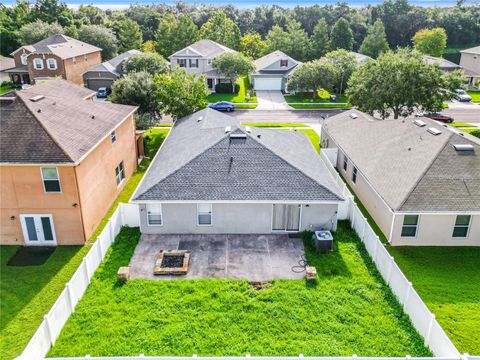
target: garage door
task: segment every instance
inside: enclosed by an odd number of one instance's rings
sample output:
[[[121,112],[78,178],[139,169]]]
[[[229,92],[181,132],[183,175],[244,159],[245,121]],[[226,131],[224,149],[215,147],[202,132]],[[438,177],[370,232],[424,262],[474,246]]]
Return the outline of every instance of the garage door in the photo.
[[[111,88],[113,81],[112,79],[100,78],[97,78],[93,79],[87,79],[87,87],[92,90],[96,91],[97,90],[101,87],[104,87]]]
[[[282,90],[282,79],[281,77],[279,78],[255,78],[254,87],[255,90]]]

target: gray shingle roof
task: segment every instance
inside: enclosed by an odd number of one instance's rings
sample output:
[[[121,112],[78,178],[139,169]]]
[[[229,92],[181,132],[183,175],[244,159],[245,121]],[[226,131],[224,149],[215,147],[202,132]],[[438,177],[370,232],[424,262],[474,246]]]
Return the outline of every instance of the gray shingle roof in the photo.
[[[258,59],[254,60],[254,65],[257,72],[260,72],[277,61],[281,59],[288,59],[290,63],[297,65],[301,63],[300,62],[292,58],[286,54],[281,51],[277,50],[276,50]],[[285,71],[285,72],[290,70],[292,66],[289,66]]]
[[[440,123],[426,118],[420,119],[428,125],[420,128],[412,123],[414,119],[400,120],[379,120],[355,110],[351,110],[325,120],[324,129],[389,206],[396,211],[476,211],[480,210],[480,191],[474,191],[480,189],[480,144],[472,137],[463,137],[448,128],[444,128]],[[458,152],[453,149],[452,143],[466,143],[474,145],[475,152],[467,154]],[[442,134],[434,136],[426,131],[429,126],[442,130]],[[355,120],[349,116],[353,112],[358,116]]]
[[[272,201],[276,200],[321,201],[338,201],[342,199],[338,189],[305,134],[287,131],[252,128],[250,133],[240,126],[237,120],[211,109],[206,109],[177,121],[132,198],[135,201],[156,200],[160,201],[177,200],[232,200]],[[230,134],[246,134],[245,143],[238,144],[230,139]],[[225,126],[231,126],[231,133],[225,133]]]
[[[142,53],[140,51],[133,49],[134,50],[129,50],[107,61],[97,65],[89,69],[86,73],[91,72],[89,71],[96,72],[108,72],[113,74],[117,76],[120,76],[119,68],[118,68],[121,63],[133,55]]]
[[[212,40],[206,39],[202,39],[180,50],[169,56],[169,58],[177,56],[192,56],[197,57],[199,56],[212,59],[216,57],[221,55],[226,52],[236,52],[236,51],[218,43]]]

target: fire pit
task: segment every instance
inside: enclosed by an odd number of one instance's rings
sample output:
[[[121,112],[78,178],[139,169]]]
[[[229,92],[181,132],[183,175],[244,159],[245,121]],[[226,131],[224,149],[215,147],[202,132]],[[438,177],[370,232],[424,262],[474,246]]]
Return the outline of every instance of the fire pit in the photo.
[[[161,250],[157,258],[153,271],[154,275],[183,275],[187,273],[188,269],[191,252],[190,250]]]

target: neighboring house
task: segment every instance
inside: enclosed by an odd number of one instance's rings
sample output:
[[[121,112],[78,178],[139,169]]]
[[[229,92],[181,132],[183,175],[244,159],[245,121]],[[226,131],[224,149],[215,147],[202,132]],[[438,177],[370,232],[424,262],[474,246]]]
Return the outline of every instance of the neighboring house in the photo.
[[[102,49],[61,34],[51,36],[32,45],[26,45],[19,48],[11,54],[14,58],[15,64],[15,68],[7,70],[12,81],[19,84],[30,84],[40,80],[56,78],[60,77],[75,83],[79,85],[83,85],[83,81],[82,74],[91,67],[101,62],[101,53]]]
[[[5,57],[0,55],[0,83],[4,82],[5,81],[10,81],[10,77],[6,71],[15,67],[15,62],[13,58]]]
[[[142,53],[137,50],[129,50],[117,56],[110,60],[94,66],[81,75],[83,76],[84,85],[88,88],[96,91],[101,87],[111,88],[113,83],[124,74],[124,63],[130,56]]]
[[[474,85],[475,82],[480,79],[480,46],[471,48],[460,51],[461,55],[460,61],[460,65],[464,68],[465,71],[473,74],[470,80],[470,85]],[[480,84],[479,87],[480,90]]]
[[[350,52],[356,57],[357,62],[361,65],[369,61],[374,59],[366,55],[360,53],[354,52]]]
[[[327,119],[322,127],[322,152],[336,151],[336,167],[358,197],[392,245],[409,245],[480,246],[480,142],[472,136],[460,133],[433,120],[425,118],[380,120],[355,110],[350,110]]]
[[[254,73],[250,75],[251,82],[254,90],[277,90],[286,91],[288,77],[301,62],[294,59],[282,52],[277,50],[254,61],[255,71]]]
[[[130,201],[140,205],[141,231],[145,233],[180,233],[189,234],[212,233],[259,233],[296,232],[316,226],[329,229],[336,229],[338,207],[343,200],[337,187],[320,158],[305,134],[288,131],[244,127],[234,118],[211,109],[205,109],[176,121]]]
[[[0,245],[61,245],[82,244],[88,240],[136,168],[137,164],[136,138],[134,119],[135,107],[91,100],[94,92],[64,80],[51,80],[14,93],[1,98],[0,167]]]
[[[424,56],[425,61],[429,64],[436,64],[442,70],[446,72],[450,72],[456,70],[460,70],[463,77],[468,79],[470,85],[473,85],[475,83],[476,79],[480,79],[480,73],[476,73],[476,72],[468,68],[464,68],[463,66],[456,64],[446,59],[440,57],[436,57],[425,55]]]
[[[215,90],[215,85],[219,83],[228,82],[224,75],[219,73],[213,66],[213,60],[217,57],[227,52],[237,52],[212,40],[203,39],[192,44],[185,48],[178,51],[170,56],[169,57],[171,67],[175,67],[177,66],[185,69],[189,73],[205,75],[207,88],[214,93]]]

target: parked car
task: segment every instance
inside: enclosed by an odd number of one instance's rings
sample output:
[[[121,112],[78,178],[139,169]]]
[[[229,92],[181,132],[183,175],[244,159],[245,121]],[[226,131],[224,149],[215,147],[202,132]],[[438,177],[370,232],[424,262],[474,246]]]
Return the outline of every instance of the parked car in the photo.
[[[431,119],[447,123],[451,123],[454,122],[454,118],[451,116],[444,114],[436,112],[420,112],[415,115],[418,117],[427,117]]]
[[[209,104],[208,107],[219,111],[226,111],[228,112],[233,111],[235,110],[235,106],[234,103],[226,101],[220,101],[218,102]]]
[[[456,95],[456,98],[461,102],[469,102],[473,99],[472,98],[465,90],[461,89],[457,89],[453,91]]]
[[[111,89],[106,87],[100,87],[97,91],[96,95],[98,99],[99,98],[107,98],[110,94],[111,96]]]

